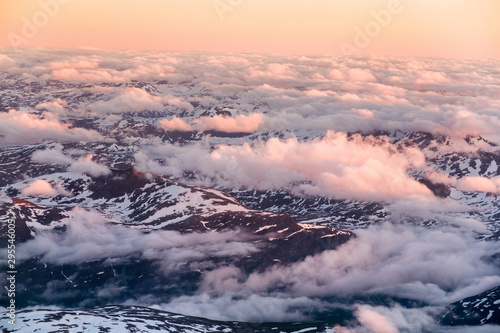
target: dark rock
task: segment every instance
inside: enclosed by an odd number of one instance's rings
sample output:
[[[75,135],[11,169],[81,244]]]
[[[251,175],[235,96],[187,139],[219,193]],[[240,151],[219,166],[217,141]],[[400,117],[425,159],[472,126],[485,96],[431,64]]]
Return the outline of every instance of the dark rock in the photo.
[[[500,286],[498,286],[480,294],[466,298],[462,300],[452,304],[452,308],[445,314],[441,320],[442,324],[451,326],[468,325],[474,325],[495,324],[500,325]]]

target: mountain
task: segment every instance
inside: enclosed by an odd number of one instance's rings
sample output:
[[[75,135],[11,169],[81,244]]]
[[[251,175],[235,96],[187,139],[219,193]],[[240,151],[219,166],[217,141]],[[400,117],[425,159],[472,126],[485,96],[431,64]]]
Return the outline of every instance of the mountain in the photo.
[[[496,105],[471,94],[471,86],[459,80],[461,73],[444,65],[458,83],[429,85],[414,77],[397,78],[407,72],[406,61],[384,63],[386,68],[400,68],[390,75],[370,74],[368,82],[347,79],[365,69],[348,70],[359,60],[346,59],[344,80],[328,80],[332,59],[289,59],[257,56],[241,64],[202,67],[214,59],[176,54],[171,73],[152,73],[145,54],[135,57],[106,55],[91,65],[78,62],[89,54],[76,56],[77,76],[69,77],[67,55],[30,51],[16,56],[16,69],[0,72],[0,249],[6,251],[9,220],[15,220],[18,327],[1,327],[8,332],[80,331],[263,332],[323,332],[338,324],[358,332],[375,331],[377,323],[401,332],[429,332],[498,324],[500,208],[500,147],[477,129],[485,126],[473,115],[493,117]],[[277,79],[266,68],[266,61],[278,64],[286,78]],[[248,77],[243,72],[251,61],[259,64]],[[0,303],[7,304],[7,294],[0,292]],[[220,317],[245,321],[212,321]],[[491,83],[498,72],[492,64]],[[0,279],[6,281],[5,269],[1,269]],[[252,75],[265,75],[262,83]],[[3,255],[0,266],[7,265]]]
[[[493,324],[500,325],[500,286],[474,296],[469,297],[452,304],[452,308],[442,317],[442,323],[446,325],[456,326],[459,325],[476,325]]]
[[[224,192],[180,183],[161,176],[141,173],[129,166],[119,169],[112,169],[109,175],[94,177],[73,172],[53,173],[42,177],[47,181],[62,185],[69,194],[65,195],[30,197],[22,194],[21,188],[26,187],[26,182],[12,184],[3,188],[13,199],[1,204],[2,215],[16,221],[18,247],[21,243],[40,237],[56,237],[61,242],[69,241],[75,232],[84,233],[77,224],[102,232],[101,228],[113,227],[110,237],[133,237],[136,243],[151,237],[175,236],[179,238],[179,243],[172,248],[182,247],[182,235],[222,234],[220,241],[229,245],[233,242],[251,250],[251,256],[239,255],[235,252],[215,251],[214,255],[207,257],[203,254],[188,257],[168,272],[162,272],[162,259],[144,255],[141,248],[123,253],[96,255],[100,259],[74,263],[62,261],[60,257],[47,261],[43,255],[25,260],[18,264],[18,284],[22,287],[18,293],[18,304],[24,306],[40,304],[104,304],[124,302],[127,298],[139,295],[158,294],[158,285],[164,291],[159,298],[164,301],[195,290],[203,271],[209,271],[219,265],[232,265],[249,274],[255,271],[262,271],[275,264],[287,265],[323,251],[336,248],[355,236],[352,232],[338,230],[331,227],[297,223],[291,216],[248,209]],[[102,297],[103,291],[111,286],[123,292]],[[103,218],[103,222],[96,227],[92,221],[87,221],[86,213],[89,219]],[[69,283],[72,287],[71,293],[64,292]],[[200,240],[197,246],[211,246]]]
[[[15,328],[5,324],[9,318],[3,313],[0,317],[2,332],[8,333],[21,332],[57,333],[72,330],[92,333],[113,332],[164,332],[191,333],[254,332],[319,333],[328,332],[328,327],[323,323],[308,324],[298,323],[276,323],[254,324],[239,322],[230,322],[214,321],[201,318],[186,316],[144,307],[134,306],[105,306],[91,309],[65,310],[41,309],[19,311]]]

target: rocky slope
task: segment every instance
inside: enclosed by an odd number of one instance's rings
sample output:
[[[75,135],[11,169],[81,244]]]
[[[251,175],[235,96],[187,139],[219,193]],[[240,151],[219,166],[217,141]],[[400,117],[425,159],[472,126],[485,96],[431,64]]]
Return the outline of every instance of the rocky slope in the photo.
[[[333,332],[323,323],[308,324],[296,323],[277,323],[253,324],[237,322],[222,322],[181,315],[149,308],[134,306],[105,306],[99,308],[75,310],[57,310],[47,309],[25,310],[18,313],[17,323],[14,328],[5,323],[8,319],[3,312],[0,316],[2,332],[9,333],[22,333],[33,332],[46,333],[50,332],[57,333],[76,331],[92,333],[115,332],[133,333],[140,332],[202,333],[219,333],[223,332],[260,333],[272,332],[295,333],[326,333]]]

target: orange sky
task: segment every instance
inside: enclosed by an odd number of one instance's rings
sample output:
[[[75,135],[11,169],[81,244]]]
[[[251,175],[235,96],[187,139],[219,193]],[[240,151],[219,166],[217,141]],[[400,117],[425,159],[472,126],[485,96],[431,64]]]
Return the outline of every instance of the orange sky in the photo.
[[[288,0],[70,0],[0,0],[0,46],[9,46],[13,42],[20,46],[39,47],[92,47],[108,49],[142,49],[264,52],[310,54],[342,54],[341,42],[355,46],[356,28],[365,31],[367,27],[373,28],[372,35],[365,44],[354,51],[366,54],[408,55],[467,57],[500,57],[500,0]],[[376,24],[371,13],[387,9],[391,3],[399,3],[401,9],[391,16],[385,27]],[[51,15],[44,14],[43,4],[58,4]],[[30,30],[28,26],[34,23],[40,26]],[[219,3],[220,13],[215,8]]]

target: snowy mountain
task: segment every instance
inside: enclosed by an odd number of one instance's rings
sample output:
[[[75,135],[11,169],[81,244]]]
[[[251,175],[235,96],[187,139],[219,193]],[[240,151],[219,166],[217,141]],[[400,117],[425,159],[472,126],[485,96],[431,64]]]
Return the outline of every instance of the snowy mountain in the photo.
[[[81,330],[85,331],[260,332],[324,332],[329,328],[375,331],[372,318],[384,319],[399,332],[436,332],[460,325],[499,325],[497,300],[500,283],[499,247],[500,227],[500,150],[495,135],[496,89],[488,96],[473,96],[469,72],[474,63],[465,63],[461,72],[437,60],[430,61],[426,73],[441,68],[450,80],[440,84],[426,81],[393,59],[373,60],[370,77],[362,61],[334,59],[345,73],[343,80],[327,79],[331,59],[277,58],[249,55],[239,60],[254,63],[253,72],[247,73],[240,64],[205,65],[216,59],[206,55],[175,54],[175,74],[155,73],[148,53],[129,60],[97,52],[95,66],[77,68],[78,75],[60,69],[72,66],[72,57],[36,51],[14,55],[17,66],[0,73],[0,246],[5,253],[9,220],[16,220],[17,327],[1,327],[9,332]],[[287,74],[264,74],[278,63]],[[352,73],[362,73],[367,80],[349,79]],[[492,83],[500,80],[494,67],[490,73]],[[73,57],[85,59],[90,51],[82,51]],[[107,68],[123,60],[125,68]],[[9,300],[3,290],[0,299],[4,305]]]
[[[327,325],[320,323],[312,325],[297,323],[252,324],[236,322],[222,322],[181,315],[149,308],[134,306],[105,306],[100,308],[80,310],[59,310],[47,309],[25,310],[18,313],[18,320],[20,324],[13,328],[3,327],[3,332],[66,332],[70,330],[89,332],[156,332],[195,333],[246,332],[284,332],[288,333],[317,332],[327,332]],[[2,323],[8,318],[3,314]]]
[[[469,297],[453,304],[452,310],[445,314],[442,320],[446,325],[473,325],[498,324],[500,313],[500,288],[497,287],[475,296]]]

